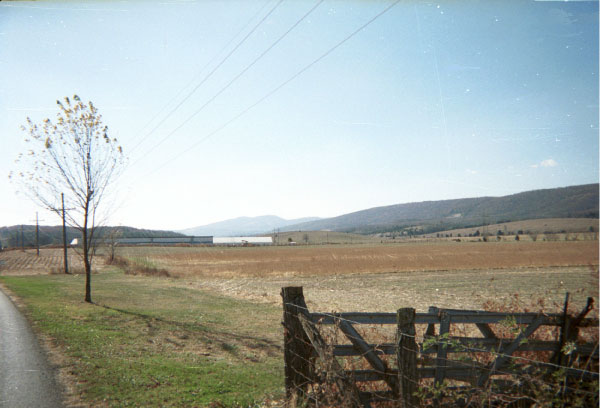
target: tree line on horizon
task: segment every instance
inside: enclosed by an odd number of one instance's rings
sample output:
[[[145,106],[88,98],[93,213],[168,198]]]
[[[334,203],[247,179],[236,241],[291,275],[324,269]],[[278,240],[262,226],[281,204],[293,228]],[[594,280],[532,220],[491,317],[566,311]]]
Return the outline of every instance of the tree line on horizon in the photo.
[[[32,248],[36,246],[36,225],[12,225],[14,226],[0,227],[0,245],[6,248],[18,248],[22,246],[26,248]],[[170,231],[139,229],[131,227],[125,227],[119,226],[115,227],[105,226],[97,227],[97,238],[102,239],[116,233],[121,238],[145,238],[168,237],[182,237],[186,235]],[[39,246],[47,246],[62,245],[63,241],[62,232],[62,226],[39,226]],[[73,227],[66,227],[66,233],[68,242],[81,237],[81,232],[77,229]]]

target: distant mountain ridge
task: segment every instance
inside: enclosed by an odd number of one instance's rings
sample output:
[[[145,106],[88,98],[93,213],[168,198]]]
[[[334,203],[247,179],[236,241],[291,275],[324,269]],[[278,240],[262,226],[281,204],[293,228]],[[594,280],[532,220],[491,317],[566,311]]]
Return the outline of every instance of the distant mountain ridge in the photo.
[[[305,230],[327,230],[365,234],[397,231],[418,226],[421,232],[433,232],[453,228],[458,228],[520,220],[546,218],[599,218],[599,184],[584,185],[529,191],[501,197],[482,197],[400,204],[372,208],[326,219],[287,226],[282,229],[286,231]]]
[[[321,218],[315,217],[310,217],[288,220],[272,215],[254,217],[240,217],[178,231],[183,234],[197,236],[246,236],[256,234],[262,234],[272,232],[273,230],[285,228],[290,225],[319,220]]]
[[[599,218],[599,184],[583,185],[530,191],[499,197],[482,197],[400,204],[372,208],[326,219],[313,217],[288,220],[272,215],[256,217],[240,217],[194,228],[185,229],[178,232],[140,229],[129,227],[101,227],[98,232],[98,237],[117,229],[122,238],[149,237],[173,237],[187,235],[239,236],[269,233],[274,230],[287,231],[298,231],[325,230],[366,234],[410,230],[420,234],[459,228],[465,228],[505,222],[547,218]],[[21,236],[21,225],[0,227],[0,243],[5,246],[20,246]],[[57,244],[62,243],[62,226],[40,226],[40,245]],[[24,225],[23,229],[25,246],[33,246],[35,242],[35,225]],[[69,242],[80,235],[76,229],[67,227],[67,238]]]

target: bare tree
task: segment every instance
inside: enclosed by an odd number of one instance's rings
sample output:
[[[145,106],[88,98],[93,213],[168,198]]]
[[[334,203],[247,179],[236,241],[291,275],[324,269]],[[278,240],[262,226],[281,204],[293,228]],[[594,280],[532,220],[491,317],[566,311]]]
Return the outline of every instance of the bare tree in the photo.
[[[55,122],[45,118],[41,124],[36,124],[28,117],[26,126],[22,126],[22,130],[27,133],[26,140],[31,146],[27,153],[21,154],[17,160],[20,170],[12,173],[8,176],[19,183],[21,190],[36,202],[60,216],[62,212],[61,195],[64,191],[67,222],[81,232],[82,256],[86,274],[85,301],[91,303],[91,271],[93,256],[92,246],[96,229],[106,212],[100,212],[100,205],[104,198],[111,183],[123,168],[124,160],[122,149],[114,138],[108,137],[108,127],[102,123],[102,117],[92,102],[83,103],[76,94],[71,101],[68,97],[61,101],[57,101],[59,111]]]
[[[107,259],[107,264],[112,264],[115,260],[116,253],[116,249],[118,245],[118,240],[122,235],[122,231],[117,228],[111,228],[105,235],[103,241],[108,250]]]

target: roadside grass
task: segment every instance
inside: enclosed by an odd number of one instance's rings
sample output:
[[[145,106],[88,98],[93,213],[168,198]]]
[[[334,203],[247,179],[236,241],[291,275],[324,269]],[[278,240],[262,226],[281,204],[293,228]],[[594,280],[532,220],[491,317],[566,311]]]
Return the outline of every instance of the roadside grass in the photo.
[[[112,271],[93,275],[93,305],[83,302],[83,276],[73,275],[0,277],[0,281],[22,300],[32,321],[62,352],[66,360],[61,364],[77,381],[75,390],[87,406],[210,406],[245,407],[254,406],[268,399],[279,399],[283,393],[283,365],[280,329],[281,310],[273,306],[248,302],[188,288],[184,282],[161,278],[130,276]]]

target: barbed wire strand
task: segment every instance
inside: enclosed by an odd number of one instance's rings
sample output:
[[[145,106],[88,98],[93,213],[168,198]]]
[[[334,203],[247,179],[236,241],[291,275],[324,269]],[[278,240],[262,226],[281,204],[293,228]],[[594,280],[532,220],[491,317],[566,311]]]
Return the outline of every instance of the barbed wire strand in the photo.
[[[554,363],[535,360],[520,356],[515,356],[493,351],[494,350],[480,349],[475,347],[469,346],[472,351],[493,354],[500,357],[505,357],[514,359],[518,359],[534,363],[550,366],[559,369],[566,368],[588,374],[597,374],[597,373],[572,367],[562,366]],[[363,323],[343,318],[335,313],[317,312],[321,315],[324,315],[335,320],[345,321],[351,324],[356,324],[361,325]],[[286,305],[295,307],[302,309],[311,314],[308,308],[286,302]],[[402,335],[416,340],[420,337],[416,335],[411,335],[403,333]],[[445,342],[443,339],[437,342],[444,345],[454,345],[450,342]],[[508,340],[515,340],[513,339],[505,339]]]
[[[529,382],[534,382],[545,385],[549,387],[555,387],[557,383],[551,383],[541,380],[538,378],[534,378],[514,372],[509,372],[480,365],[468,364],[467,362],[458,360],[443,359],[441,360],[446,361],[455,365],[460,365],[474,368],[478,371],[488,371],[493,372],[499,375],[505,375],[515,377],[520,377]],[[591,395],[596,395],[595,393],[568,386],[562,388],[564,388],[572,391],[576,393]],[[371,390],[370,393],[377,396],[382,400],[391,401],[398,401],[377,392],[377,390]],[[422,384],[409,377],[403,376],[403,377],[419,386]],[[297,357],[303,361],[311,363],[312,362],[304,358],[304,357],[292,352]],[[518,399],[521,397],[511,397],[510,395],[506,395],[502,393],[495,393],[495,394],[508,397],[514,399]],[[371,370],[384,375],[388,375],[391,373],[385,373],[378,370]],[[296,338],[304,343],[308,343],[305,340]],[[462,389],[468,390],[470,387],[463,387]],[[308,378],[301,373],[299,374],[308,379]],[[409,348],[405,350],[412,351]],[[344,373],[348,376],[347,372]]]
[[[514,378],[522,383],[524,382],[535,383],[549,387],[556,387],[556,383],[551,383],[543,380],[537,377],[532,377],[531,374],[512,371],[508,371],[495,367],[493,363],[486,365],[472,363],[462,360],[456,360],[440,357],[436,357],[437,361],[443,361],[450,364],[444,367],[460,366],[472,368],[478,372],[487,372],[491,375],[504,375]],[[475,352],[489,354],[501,357],[505,357],[517,359],[543,365],[545,364],[559,368],[573,370],[594,375],[598,374],[595,372],[569,367],[526,358],[525,357],[509,355],[491,350],[464,346],[464,350],[459,352]],[[351,324],[360,324],[362,323],[343,318],[337,314],[333,313],[318,313],[339,321],[345,321]],[[595,393],[565,385],[561,387],[576,393],[595,396]],[[448,340],[441,339],[436,342],[437,347],[444,346],[451,347],[457,345]],[[294,304],[286,303],[286,305],[294,307],[307,312],[310,318],[312,316],[308,308]],[[364,357],[366,353],[372,351],[376,352],[376,347],[382,345],[381,343],[374,346],[370,344],[371,350],[364,353],[358,353],[353,356],[360,357]],[[523,397],[515,397],[501,393],[494,393],[501,396],[515,400]],[[417,386],[421,386],[420,382],[406,376],[402,377],[412,382]],[[416,340],[419,336],[403,333],[400,335],[412,338]],[[380,394],[377,397],[384,400],[397,401]],[[375,369],[370,371],[383,375],[389,375],[390,373],[385,373]],[[485,383],[492,387],[494,382],[491,378]],[[377,395],[377,391],[370,391],[372,395]],[[414,352],[414,350],[403,347],[407,351]],[[338,330],[340,329],[335,324],[331,325]],[[343,333],[348,338],[353,336]],[[297,356],[305,361],[308,361],[301,356]],[[335,344],[330,346],[333,350]],[[505,339],[511,341],[515,339]],[[336,358],[333,354],[331,358]],[[456,353],[451,350],[450,353]],[[292,313],[287,311],[284,313]]]

